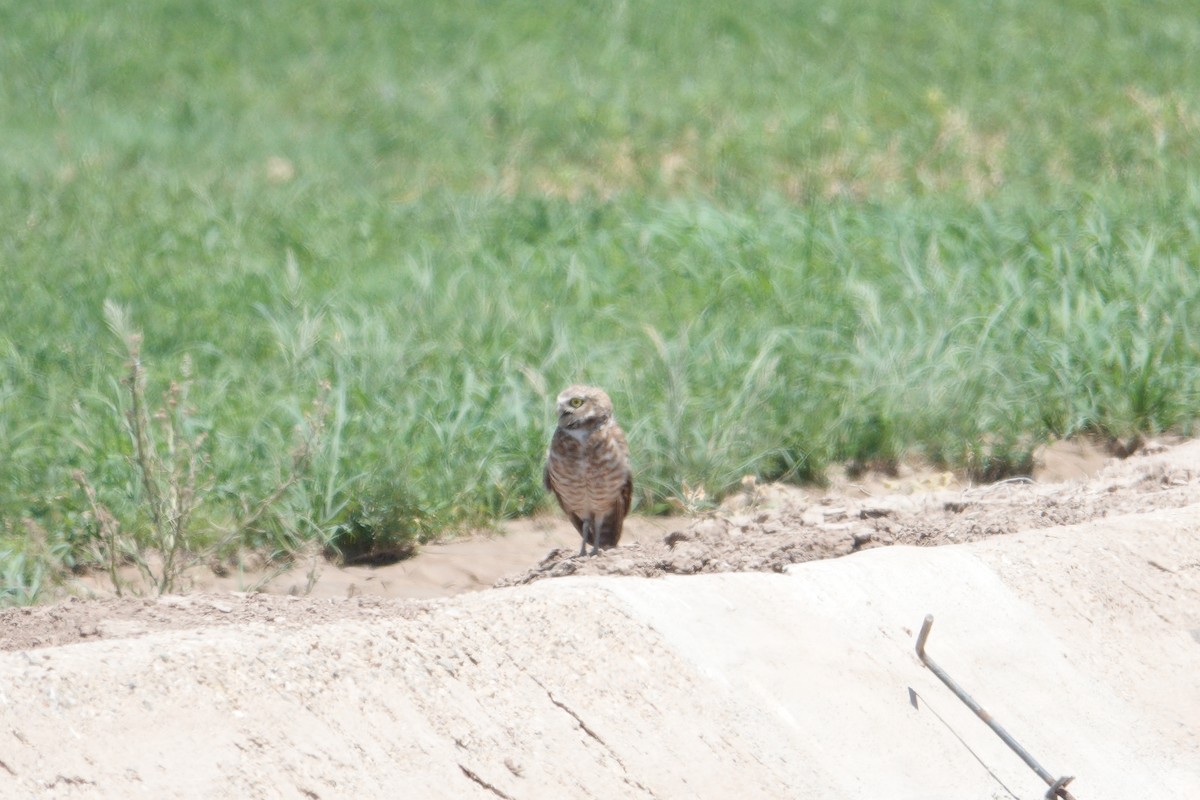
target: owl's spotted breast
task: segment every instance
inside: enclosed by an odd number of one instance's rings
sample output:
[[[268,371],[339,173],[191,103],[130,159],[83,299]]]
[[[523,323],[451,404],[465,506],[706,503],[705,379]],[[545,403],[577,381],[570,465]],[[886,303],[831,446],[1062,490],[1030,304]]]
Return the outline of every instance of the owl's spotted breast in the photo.
[[[609,427],[595,432],[584,441],[579,441],[569,433],[560,429],[553,438],[548,466],[552,487],[565,511],[582,517],[606,513],[612,508],[613,498],[619,496],[623,485],[630,477],[627,445],[622,431],[614,424]]]

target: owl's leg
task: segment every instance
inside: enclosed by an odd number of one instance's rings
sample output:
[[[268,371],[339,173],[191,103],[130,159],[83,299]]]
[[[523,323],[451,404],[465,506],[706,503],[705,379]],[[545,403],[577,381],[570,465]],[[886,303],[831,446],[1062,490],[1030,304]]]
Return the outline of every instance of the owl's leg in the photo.
[[[599,553],[599,542],[600,536],[596,519],[594,515],[589,521],[589,528],[591,532],[592,547],[590,555],[594,556]]]
[[[593,530],[594,524],[591,518],[585,518],[582,522],[582,527],[580,532],[582,537],[581,548],[579,555],[581,558],[587,554],[587,546]]]

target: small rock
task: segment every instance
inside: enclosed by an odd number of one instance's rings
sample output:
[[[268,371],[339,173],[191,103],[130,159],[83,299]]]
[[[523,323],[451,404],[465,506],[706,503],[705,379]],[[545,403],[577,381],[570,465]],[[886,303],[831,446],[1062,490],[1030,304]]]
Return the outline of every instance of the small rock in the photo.
[[[721,520],[714,518],[710,518],[699,521],[693,525],[692,530],[697,537],[719,537],[724,535],[727,529],[726,524]]]
[[[738,493],[729,496],[721,502],[720,508],[725,511],[737,511],[751,507],[753,504],[753,496],[745,493]]]
[[[824,514],[827,519],[836,520],[847,518],[847,509],[844,507],[833,507],[824,509]]]
[[[743,530],[751,526],[754,522],[754,518],[750,515],[735,515],[728,518],[728,523],[731,528],[741,529]]]

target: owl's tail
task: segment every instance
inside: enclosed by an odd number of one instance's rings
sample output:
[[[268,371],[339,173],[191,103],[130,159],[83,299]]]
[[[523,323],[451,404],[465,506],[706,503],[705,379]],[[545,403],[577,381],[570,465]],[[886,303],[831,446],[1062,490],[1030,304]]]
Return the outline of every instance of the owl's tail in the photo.
[[[598,546],[602,549],[609,549],[617,546],[622,534],[624,514],[613,513],[597,521]]]

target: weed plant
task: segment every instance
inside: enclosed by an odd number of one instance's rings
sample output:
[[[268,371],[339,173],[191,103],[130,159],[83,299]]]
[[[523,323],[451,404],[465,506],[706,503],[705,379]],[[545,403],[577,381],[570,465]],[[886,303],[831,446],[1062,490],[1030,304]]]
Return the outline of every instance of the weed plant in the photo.
[[[200,477],[187,484],[188,462],[161,461],[198,495],[186,524],[189,554],[229,543],[285,555],[312,539],[352,559],[402,553],[431,536],[541,509],[540,471],[556,390],[578,379],[606,386],[630,435],[641,511],[664,510],[672,498],[718,497],[750,472],[766,479],[819,480],[830,463],[885,464],[913,455],[987,479],[1025,470],[1037,442],[1084,433],[1125,441],[1161,431],[1191,432],[1200,403],[1200,63],[1200,17],[1182,0],[1029,4],[926,0],[911,4],[753,1],[732,12],[716,2],[409,4],[171,0],[149,8],[114,2],[0,3],[0,473],[0,602],[32,602],[68,569],[105,564],[96,547],[119,532],[146,550],[166,547],[128,417],[128,337],[113,333],[106,302],[140,331],[145,398],[164,398],[190,374],[184,435]],[[295,440],[323,396],[322,437],[298,464]]]

